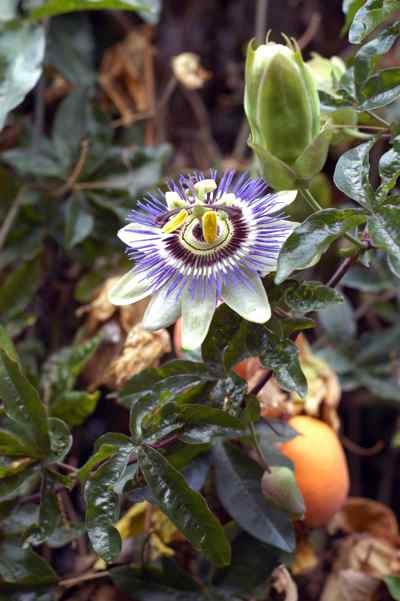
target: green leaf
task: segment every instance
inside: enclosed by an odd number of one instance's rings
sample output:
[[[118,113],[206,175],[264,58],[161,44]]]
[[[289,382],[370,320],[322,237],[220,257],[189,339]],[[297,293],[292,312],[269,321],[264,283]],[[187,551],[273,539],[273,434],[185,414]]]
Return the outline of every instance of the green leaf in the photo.
[[[61,525],[62,520],[58,505],[57,497],[53,490],[48,478],[46,472],[42,472],[42,483],[40,491],[41,498],[40,499],[39,522],[37,526],[25,542],[34,545],[39,545],[45,542],[54,532],[57,527]]]
[[[400,577],[398,576],[385,576],[383,579],[392,597],[395,601],[400,601]]]
[[[3,127],[8,113],[21,103],[37,82],[41,74],[45,45],[45,35],[43,26],[33,25],[20,22],[11,28],[2,25],[0,33],[0,98],[2,99],[0,109],[0,131]]]
[[[119,391],[118,396],[119,402],[129,410],[133,403],[147,396],[151,401],[155,403],[162,399],[165,401],[170,400],[175,400],[178,395],[187,394],[190,399],[192,395],[197,395],[208,381],[212,379],[207,367],[203,364],[190,361],[175,360],[165,364],[159,368],[144,369],[141,373],[129,380],[127,384]]]
[[[198,425],[218,425],[229,428],[240,429],[244,428],[242,421],[238,418],[231,415],[225,411],[216,407],[211,407],[206,405],[196,404],[186,404],[182,406],[172,403],[173,410],[176,414],[177,419],[183,421],[184,423]]]
[[[400,33],[400,21],[386,28],[377,36],[369,42],[363,45],[357,53],[354,60],[354,77],[357,96],[360,100],[365,96],[364,89],[364,85],[373,74],[375,66],[377,65],[380,56],[388,52],[396,41]]]
[[[279,256],[277,273],[275,279],[275,284],[281,284],[293,271],[307,268],[317,263],[323,254],[333,242],[349,231],[365,222],[366,217],[359,209],[325,209],[309,216],[289,237],[283,247]]]
[[[373,139],[365,143],[357,146],[344,153],[339,159],[336,165],[334,176],[334,182],[337,188],[349,197],[364,206],[371,206],[374,196],[374,192],[369,180],[370,163],[369,162],[369,152],[377,140]]]
[[[342,304],[329,306],[319,312],[319,319],[329,339],[341,343],[349,343],[356,335],[356,322],[351,304],[344,295]]]
[[[216,571],[213,581],[217,588],[237,593],[241,599],[255,598],[254,593],[256,587],[264,585],[277,565],[282,562],[282,553],[274,547],[265,544],[242,531],[235,539],[232,544],[232,561],[230,566]]]
[[[399,265],[400,255],[400,207],[391,205],[387,205],[382,207],[373,215],[368,218],[368,229],[371,240],[376,247],[385,251],[389,257],[395,259],[389,265],[396,276],[400,278],[400,269]]]
[[[343,0],[342,5],[342,9],[345,15],[346,15],[346,19],[345,24],[343,28],[342,33],[348,30],[353,20],[354,16],[361,6],[364,4],[365,0]]]
[[[99,392],[73,391],[66,392],[55,399],[51,404],[50,411],[51,415],[63,419],[69,426],[78,426],[85,422],[88,417],[95,411],[100,394]]]
[[[295,547],[295,539],[291,522],[287,515],[282,512],[272,509],[262,494],[261,489],[262,468],[243,453],[235,445],[218,443],[213,449],[214,462],[216,471],[216,483],[218,495],[222,504],[226,510],[239,525],[244,530],[262,542],[288,552],[292,552]]]
[[[307,391],[307,382],[300,365],[298,350],[295,344],[288,339],[280,339],[274,335],[269,333],[265,338],[265,342],[259,356],[263,367],[274,370],[274,374],[281,387],[289,391],[295,391],[301,398],[305,398]]]
[[[24,440],[29,441],[29,444],[38,456],[46,456],[50,449],[50,444],[47,419],[45,409],[40,399],[37,391],[30,383],[23,374],[19,366],[12,356],[8,355],[9,349],[6,345],[2,344],[2,337],[0,337],[0,397],[3,401],[5,411],[8,417],[18,423],[20,430],[24,432],[25,436]]]
[[[0,548],[0,575],[5,583],[10,584],[25,585],[33,585],[38,586],[52,584],[58,581],[57,576],[50,565],[41,557],[29,548],[24,548],[18,543],[2,541]]]
[[[96,472],[92,473],[85,486],[86,516],[86,525],[90,541],[95,552],[107,562],[114,561],[121,549],[121,540],[119,532],[114,526],[119,516],[119,497],[114,488],[122,477],[128,464],[129,457],[134,449],[131,444],[122,445],[113,457],[100,466]]]
[[[74,164],[78,161],[80,154],[80,148],[82,140],[88,133],[88,129],[91,118],[91,108],[89,100],[88,92],[86,88],[77,88],[65,97],[57,111],[54,123],[52,135],[52,141],[59,161],[64,167],[66,178]]]
[[[51,19],[47,37],[46,62],[56,68],[63,76],[67,81],[79,87],[87,88],[95,84],[97,77],[95,67],[94,33],[88,15],[82,14],[71,14],[55,19]]]
[[[217,519],[211,512],[202,496],[190,488],[181,474],[156,450],[147,446],[142,446],[139,452],[140,467],[149,486],[159,505],[160,509],[164,512],[196,549],[203,553],[212,561],[218,565],[227,565],[230,560],[230,546],[223,528]]]
[[[240,326],[242,320],[236,313],[225,304],[222,304],[216,311],[214,315],[206,338],[202,346],[202,355],[203,359],[206,363],[217,364],[223,364],[224,360],[224,354],[227,347],[233,337],[237,332]]]
[[[332,304],[338,304],[343,302],[343,297],[341,293],[333,289],[318,282],[310,281],[304,282],[291,282],[285,292],[284,298],[289,308],[293,310],[295,314],[304,314],[313,311],[318,311]]]
[[[50,439],[51,451],[49,458],[50,461],[63,461],[72,446],[73,440],[71,433],[66,423],[61,419],[54,417],[49,417],[48,422]]]
[[[3,476],[0,477],[0,499],[10,499],[18,496],[21,492],[36,474],[36,466],[28,465],[27,467],[23,465],[19,468],[17,472],[9,475]]]
[[[3,321],[11,320],[19,315],[32,301],[35,294],[41,283],[42,277],[41,259],[38,255],[33,260],[22,263],[17,269],[10,273],[3,283],[0,289],[0,316]]]
[[[29,17],[34,20],[39,20],[43,18],[71,12],[86,10],[99,10],[108,9],[136,11],[148,22],[154,24],[158,21],[160,9],[160,0],[47,0],[40,6],[32,10]]]
[[[61,177],[63,173],[63,169],[48,139],[43,137],[38,143],[38,147],[33,150],[32,147],[26,148],[14,148],[1,154],[1,160],[10,165],[20,174],[26,176],[57,178]]]
[[[400,95],[400,68],[391,68],[380,71],[368,79],[363,86],[362,90],[363,98],[365,98],[359,105],[358,109],[362,111],[366,111],[386,106],[396,100]]]
[[[20,438],[14,433],[6,430],[2,428],[0,431],[0,454],[11,456],[29,456],[29,446],[27,447],[24,442],[22,438]]]
[[[41,385],[44,391],[46,399],[50,402],[65,393],[73,390],[78,377],[96,350],[101,340],[101,336],[97,335],[87,341],[62,348],[51,355],[44,365],[42,371]]]
[[[77,474],[79,480],[83,483],[86,481],[94,467],[95,467],[106,459],[115,454],[118,450],[118,446],[111,444],[101,444],[99,450],[95,452],[79,470]]]
[[[391,140],[392,148],[383,154],[381,156],[379,162],[379,172],[381,179],[381,183],[378,189],[378,195],[379,199],[384,199],[387,195],[395,186],[400,175],[400,136],[397,136]]]
[[[68,251],[78,244],[84,241],[92,233],[94,226],[94,217],[87,210],[85,202],[84,195],[76,192],[68,201],[65,208],[65,218],[64,241],[64,245]]]
[[[363,6],[361,6],[354,16],[352,24],[349,31],[349,41],[353,44],[360,44],[368,34],[376,28],[381,22],[389,17],[393,12],[400,10],[400,4],[399,0],[367,0]]]

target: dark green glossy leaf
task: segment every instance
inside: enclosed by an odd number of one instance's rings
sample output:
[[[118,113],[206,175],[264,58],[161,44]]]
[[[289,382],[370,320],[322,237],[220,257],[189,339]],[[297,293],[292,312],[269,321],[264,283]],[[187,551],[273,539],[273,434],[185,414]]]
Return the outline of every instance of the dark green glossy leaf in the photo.
[[[0,454],[11,456],[23,457],[24,456],[29,456],[29,446],[27,447],[23,439],[19,437],[13,432],[9,431],[5,429],[0,429]]]
[[[400,34],[400,22],[397,22],[386,28],[369,42],[363,45],[357,53],[354,62],[354,75],[357,94],[358,98],[362,99],[365,95],[364,89],[364,85],[372,75],[381,55],[386,53],[390,50]]]
[[[49,431],[51,451],[49,457],[50,461],[63,461],[72,446],[73,440],[71,433],[66,423],[61,419],[54,417],[50,417],[48,420]]]
[[[285,390],[294,391],[303,399],[307,392],[307,382],[300,365],[299,358],[298,349],[294,343],[288,339],[281,339],[274,335],[269,333],[265,338],[265,342],[259,356],[263,366],[274,371],[274,374],[279,383]]]
[[[0,548],[0,575],[5,583],[23,585],[34,585],[36,586],[55,583],[58,577],[49,564],[41,557],[29,548],[22,548],[20,544],[10,542],[2,541]]]
[[[85,487],[86,515],[86,525],[90,541],[96,553],[106,561],[109,562],[116,558],[121,549],[121,540],[119,532],[114,525],[117,521],[119,516],[119,497],[113,488],[118,484],[124,473],[130,456],[134,448],[130,443],[120,447],[115,455],[103,464],[93,473],[87,481]]]
[[[139,452],[139,462],[147,483],[156,499],[161,510],[165,513],[197,550],[201,551],[212,561],[218,565],[227,565],[230,560],[230,546],[223,528],[217,519],[211,512],[202,496],[190,488],[183,477],[165,458],[162,454],[148,446],[143,446]]]
[[[137,11],[144,19],[153,24],[157,22],[159,16],[160,6],[160,0],[46,0],[43,5],[32,10],[30,14],[30,19],[38,20],[43,18],[76,11],[89,10],[98,10],[107,9]]]
[[[79,470],[77,475],[79,479],[83,484],[89,476],[91,472],[97,465],[116,453],[118,449],[118,446],[111,444],[102,444],[100,447],[87,461]]]
[[[118,397],[121,404],[130,409],[132,404],[141,398],[148,396],[149,401],[156,403],[161,399],[165,402],[169,400],[175,400],[177,396],[183,395],[189,400],[200,392],[204,386],[212,377],[204,364],[190,361],[175,360],[167,363],[159,368],[152,368],[144,370],[139,374],[131,379],[119,392]]]
[[[400,175],[400,136],[397,136],[391,140],[392,148],[380,156],[379,165],[379,171],[381,179],[381,184],[378,189],[378,195],[380,199],[384,199],[387,195],[395,186]],[[387,201],[392,202],[390,196]]]
[[[342,31],[346,31],[349,29],[354,17],[354,16],[361,6],[364,4],[365,0],[343,0],[342,5],[342,9],[345,15],[346,15],[346,19],[345,24]]]
[[[308,281],[306,282],[291,282],[285,292],[285,300],[288,306],[297,314],[304,314],[313,311],[317,311],[322,309],[329,305],[343,303],[343,297],[341,293],[327,286],[325,286],[319,282]]]
[[[359,109],[363,111],[370,110],[385,106],[396,100],[400,95],[400,68],[392,68],[380,71],[368,79],[365,83],[362,88],[364,100],[359,104]]]
[[[369,153],[376,140],[372,139],[349,150],[342,155],[336,165],[334,176],[334,182],[337,188],[345,194],[360,204],[366,206],[370,206],[373,200],[374,192],[369,180],[370,163],[369,162]]]
[[[236,447],[230,444],[223,444],[219,443],[213,449],[214,462],[216,471],[216,483],[218,494],[222,504],[239,525],[244,530],[262,542],[288,552],[293,552],[295,545],[294,533],[290,519],[284,513],[271,508],[263,496],[261,490],[261,480],[263,473],[262,468]]]
[[[367,0],[364,5],[360,7],[354,16],[352,24],[349,31],[349,41],[353,44],[360,44],[368,34],[372,31],[383,21],[396,11],[400,10],[400,4],[399,0]]]
[[[0,341],[1,346],[0,353],[0,398],[3,400],[5,412],[11,420],[17,421],[20,428],[26,434],[24,439],[39,456],[46,456],[50,449],[50,445],[46,412],[37,392],[24,375],[14,358],[9,354],[9,346],[3,345],[4,335]]]
[[[3,322],[8,321],[18,316],[31,303],[36,292],[41,282],[42,277],[41,258],[38,256],[32,260],[22,263],[18,268],[11,272],[2,284],[0,291],[0,317]]]
[[[208,334],[202,346],[202,355],[203,359],[206,363],[223,364],[224,358],[224,353],[233,337],[238,331],[241,323],[241,318],[225,304],[217,308],[210,326]]]
[[[359,209],[325,209],[310,216],[295,230],[284,244],[278,260],[278,267],[275,282],[280,285],[293,271],[306,268],[317,263],[323,254],[333,242],[365,221],[366,217]]]
[[[3,127],[8,113],[22,102],[26,95],[36,84],[41,74],[45,45],[45,37],[44,28],[40,25],[32,25],[19,21],[14,27],[1,26],[0,57],[0,96],[2,100],[0,110],[0,131]]]
[[[387,205],[382,207],[373,215],[368,218],[368,230],[372,241],[375,246],[385,251],[389,256],[394,258],[395,262],[390,265],[396,276],[400,278],[400,268],[397,269],[400,256],[400,207],[392,205]]]
[[[171,404],[174,405],[173,409],[178,419],[188,424],[201,425],[218,425],[230,428],[240,429],[243,428],[243,424],[241,420],[221,409],[204,405],[196,404],[186,404],[182,406]]]
[[[31,481],[37,471],[36,467],[32,465],[24,466],[9,475],[2,476],[0,479],[0,499],[10,499],[18,496]]]
[[[348,343],[356,334],[356,323],[353,311],[352,306],[345,296],[343,298],[343,302],[339,305],[332,305],[319,312],[319,319],[324,329],[330,340],[338,342]]]
[[[253,598],[256,587],[263,585],[265,591],[265,584],[274,569],[282,560],[282,553],[274,547],[269,546],[243,532],[241,532],[235,539],[232,544],[232,560],[230,566],[216,571],[213,581],[218,590],[222,589],[228,591],[232,594],[234,592],[240,595],[245,595],[246,599],[250,594]]]
[[[52,488],[51,482],[49,480],[45,471],[42,475],[42,482],[40,492],[41,497],[40,501],[39,520],[38,525],[30,535],[26,542],[33,545],[39,545],[45,542],[53,533],[58,526],[61,525],[62,520],[58,504],[57,498]]]

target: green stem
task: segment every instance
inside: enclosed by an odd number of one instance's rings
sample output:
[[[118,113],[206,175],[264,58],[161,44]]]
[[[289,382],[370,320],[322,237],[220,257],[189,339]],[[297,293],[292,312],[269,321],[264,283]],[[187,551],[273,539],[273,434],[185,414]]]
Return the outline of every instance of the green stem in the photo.
[[[315,211],[320,211],[324,209],[318,202],[313,195],[309,189],[301,189],[300,191],[302,196],[309,206]],[[346,238],[360,250],[367,250],[367,246],[357,238],[348,232],[344,234],[345,239]]]

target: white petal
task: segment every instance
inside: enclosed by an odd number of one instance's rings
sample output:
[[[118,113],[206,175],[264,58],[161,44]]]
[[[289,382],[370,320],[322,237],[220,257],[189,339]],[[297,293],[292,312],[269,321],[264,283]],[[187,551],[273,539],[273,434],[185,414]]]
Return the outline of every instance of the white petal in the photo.
[[[269,214],[273,214],[278,212],[293,202],[296,198],[298,190],[291,190],[289,191],[284,191],[278,192],[273,194],[274,198],[268,211]]]
[[[260,277],[250,273],[246,276],[249,284],[245,285],[240,282],[228,285],[222,289],[222,297],[226,304],[246,320],[258,323],[263,323],[269,320],[271,316],[271,311],[267,295]]]
[[[149,232],[153,232],[155,234],[159,233],[159,229],[144,225],[134,223],[136,224],[129,224],[125,226],[118,231],[118,236],[126,245],[130,246],[134,243],[141,240],[145,239],[150,236]]]
[[[162,288],[154,294],[145,312],[143,319],[143,326],[149,330],[157,330],[164,327],[167,327],[176,322],[180,315],[181,311],[180,300],[177,300],[175,293],[167,295],[165,288]]]
[[[134,269],[125,274],[111,289],[108,294],[108,300],[113,304],[118,306],[131,304],[143,299],[151,293],[146,284],[138,280],[138,276],[134,274]]]
[[[194,350],[200,347],[207,335],[212,318],[216,308],[216,293],[214,288],[211,294],[202,296],[198,295],[192,295],[187,288],[182,295],[182,349]]]

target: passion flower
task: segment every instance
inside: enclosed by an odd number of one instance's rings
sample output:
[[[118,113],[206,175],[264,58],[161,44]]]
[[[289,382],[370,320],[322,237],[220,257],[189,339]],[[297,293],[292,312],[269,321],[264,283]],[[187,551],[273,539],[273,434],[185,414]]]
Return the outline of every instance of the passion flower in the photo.
[[[282,209],[296,198],[296,190],[269,194],[263,178],[251,179],[245,174],[236,177],[233,171],[226,172],[218,179],[216,171],[211,171],[208,179],[201,173],[180,177],[178,181],[169,182],[169,190],[158,195],[148,194],[128,216],[129,223],[118,232],[118,236],[127,246],[128,255],[135,261],[134,267],[110,290],[109,299],[113,304],[124,305],[136,302],[148,296],[152,297],[144,316],[143,323],[146,329],[154,330],[171,325],[182,315],[182,347],[190,350],[198,348],[205,338],[218,302],[224,302],[245,319],[259,323],[267,322],[271,315],[268,299],[261,278],[276,269],[277,259],[282,246],[296,224],[283,218]]]

